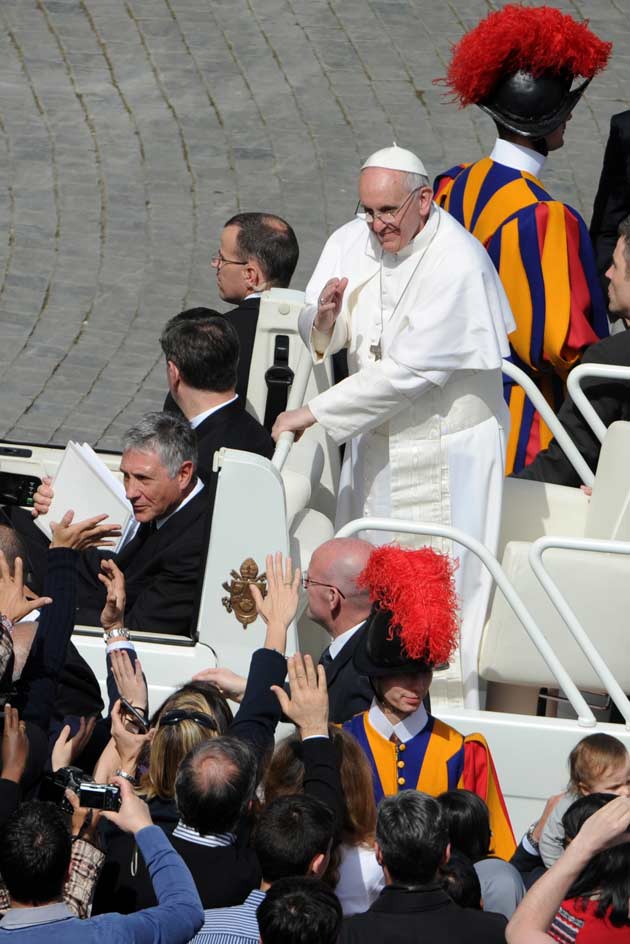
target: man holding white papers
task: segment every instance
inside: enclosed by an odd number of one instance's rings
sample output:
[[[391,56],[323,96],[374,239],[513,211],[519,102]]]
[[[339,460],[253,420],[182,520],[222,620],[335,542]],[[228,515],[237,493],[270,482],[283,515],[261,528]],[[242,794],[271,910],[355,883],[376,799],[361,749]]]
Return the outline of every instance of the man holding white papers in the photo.
[[[194,432],[186,421],[166,413],[149,413],[123,437],[121,467],[126,495],[131,504],[135,520],[117,553],[95,550],[84,553],[79,568],[79,605],[76,624],[99,625],[99,616],[107,594],[99,579],[102,559],[113,557],[125,576],[127,593],[125,628],[186,636],[190,630],[197,591],[198,578],[206,550],[214,493],[213,484],[204,485],[196,476],[197,450]],[[45,482],[35,495],[35,512],[40,515],[47,514],[54,494],[51,483]]]

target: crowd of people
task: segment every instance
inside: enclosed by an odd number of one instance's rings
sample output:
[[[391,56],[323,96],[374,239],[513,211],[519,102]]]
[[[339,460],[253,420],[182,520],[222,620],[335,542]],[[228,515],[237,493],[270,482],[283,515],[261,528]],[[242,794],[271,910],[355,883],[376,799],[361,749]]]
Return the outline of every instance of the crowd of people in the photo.
[[[213,263],[221,298],[237,307],[223,315],[201,306],[172,316],[160,334],[168,388],[162,411],[143,416],[121,441],[121,472],[133,515],[125,529],[102,514],[77,522],[71,510],[51,526],[50,542],[32,521],[50,512],[55,483],[43,479],[32,512],[6,507],[0,531],[0,700],[3,706],[0,794],[0,941],[134,941],[209,944],[329,944],[371,940],[409,944],[426,936],[459,944],[482,940],[520,944],[630,940],[630,757],[622,741],[605,732],[580,739],[569,756],[567,790],[549,800],[524,836],[515,838],[490,748],[482,734],[459,732],[431,712],[431,688],[458,682],[467,708],[481,704],[476,655],[492,585],[473,555],[462,553],[456,565],[443,542],[419,547],[419,536],[365,532],[366,539],[335,538],[313,551],[305,575],[280,553],[266,558],[266,593],[253,581],[248,588],[266,634],[245,678],[225,666],[206,669],[172,691],[160,706],[149,705],[149,683],[133,643],[136,631],[188,637],[195,620],[217,486],[213,457],[219,448],[243,449],[271,459],[278,436],[320,424],[344,450],[336,524],[368,515],[458,526],[493,550],[498,541],[504,471],[533,479],[576,486],[575,473],[539,417],[511,384],[504,390],[501,367],[506,356],[532,375],[594,470],[600,446],[562,389],[568,371],[579,359],[629,364],[628,334],[609,334],[600,277],[607,276],[608,314],[630,324],[630,192],[618,156],[625,120],[614,118],[590,234],[577,212],[550,197],[538,179],[547,153],[561,146],[566,123],[589,81],[605,66],[611,49],[583,24],[552,8],[508,5],[471,29],[454,49],[446,82],[462,105],[477,104],[494,118],[499,136],[489,157],[442,173],[433,189],[419,156],[398,146],[377,150],[360,168],[356,217],[330,237],[309,283],[298,329],[315,363],[334,356],[336,383],[295,411],[274,391],[261,424],[245,408],[262,292],[289,286],[299,255],[291,225],[271,213],[240,213],[226,221]],[[310,616],[331,638],[317,665],[308,653],[286,657],[287,634],[304,592]],[[102,627],[108,705],[92,671],[70,640],[77,623]],[[592,381],[588,393],[605,421],[628,417],[627,385]],[[294,733],[275,743],[280,721],[294,725]]]

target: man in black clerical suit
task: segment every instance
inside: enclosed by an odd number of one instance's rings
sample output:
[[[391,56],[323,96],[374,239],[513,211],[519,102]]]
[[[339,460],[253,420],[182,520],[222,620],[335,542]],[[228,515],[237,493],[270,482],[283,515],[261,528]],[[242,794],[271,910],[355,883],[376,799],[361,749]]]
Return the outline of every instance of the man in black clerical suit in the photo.
[[[222,299],[238,306],[227,313],[238,334],[240,345],[240,358],[236,391],[245,403],[259,311],[261,292],[274,287],[285,288],[289,285],[298,261],[299,249],[294,231],[284,219],[268,213],[249,212],[237,214],[227,221],[222,231],[219,249],[211,261],[216,271],[217,288]]]
[[[630,215],[619,224],[617,241],[612,256],[612,262],[605,273],[608,284],[609,310],[612,317],[624,321],[627,329],[630,324]],[[630,381],[593,378],[584,382],[583,388],[595,410],[606,426],[617,420],[630,421]],[[548,483],[579,487],[581,480],[554,437],[546,449],[540,452],[532,463],[524,468],[516,477]],[[596,472],[601,444],[571,398],[567,396],[558,413],[558,417],[592,471]],[[590,346],[582,357],[582,364],[600,364],[630,367],[630,329],[610,336]]]
[[[205,558],[214,496],[214,481],[204,484],[196,474],[197,450],[194,432],[184,419],[165,413],[152,413],[144,416],[123,438],[121,464],[126,495],[132,505],[134,518],[118,553],[94,550],[83,553],[79,563],[78,609],[75,622],[98,625],[107,592],[99,578],[103,559],[113,557],[125,576],[126,586],[125,628],[186,636],[190,631],[198,594],[198,582]],[[40,514],[47,513],[54,492],[48,479],[35,494],[35,510]]]
[[[630,212],[630,110],[611,116],[610,130],[590,227],[590,234],[594,245],[597,267],[604,291],[608,290],[606,272],[610,264],[618,236],[618,227],[621,222]]]
[[[196,432],[200,473],[206,481],[211,477],[214,452],[223,447],[243,450],[272,458],[274,443],[268,431],[245,410],[243,400],[236,393],[236,384],[239,347],[237,332],[228,318],[209,309],[198,308],[195,315],[185,312],[172,318],[165,327],[160,340],[165,357],[169,392],[174,402]]]

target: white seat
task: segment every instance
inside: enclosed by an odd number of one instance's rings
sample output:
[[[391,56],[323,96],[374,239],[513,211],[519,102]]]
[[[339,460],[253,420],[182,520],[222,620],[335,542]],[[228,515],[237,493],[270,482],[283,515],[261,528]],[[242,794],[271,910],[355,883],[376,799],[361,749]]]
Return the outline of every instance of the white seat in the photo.
[[[506,573],[555,651],[580,689],[598,692],[605,691],[601,681],[584,656],[532,571],[528,557],[531,542],[544,535],[606,539],[627,541],[630,537],[630,424],[619,422],[611,425],[603,443],[591,501],[579,490],[513,479],[506,480],[502,534],[499,555]],[[626,614],[630,608],[630,557],[596,552],[550,549],[545,554],[545,566],[624,691],[630,691],[630,659],[620,658],[627,644]],[[488,681],[535,687],[557,685],[555,680],[501,594],[496,591],[478,655],[480,675]]]

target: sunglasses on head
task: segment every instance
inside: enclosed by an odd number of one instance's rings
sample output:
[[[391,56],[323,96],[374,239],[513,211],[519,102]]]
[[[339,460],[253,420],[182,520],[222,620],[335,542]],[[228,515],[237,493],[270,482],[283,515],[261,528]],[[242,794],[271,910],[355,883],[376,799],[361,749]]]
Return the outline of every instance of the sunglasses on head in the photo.
[[[158,722],[158,727],[173,726],[187,720],[192,721],[210,730],[214,731],[218,730],[216,720],[209,715],[199,711],[184,709],[174,709],[161,715]]]

